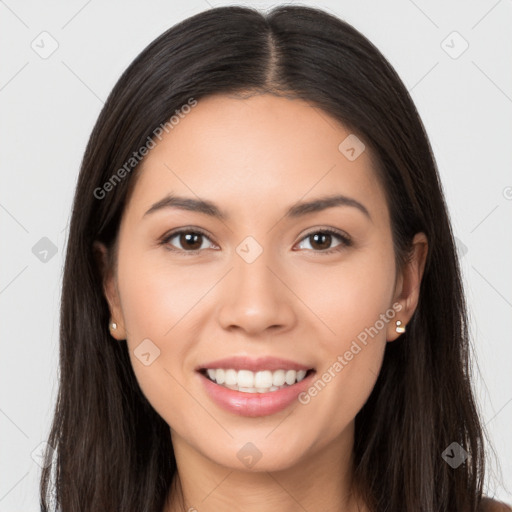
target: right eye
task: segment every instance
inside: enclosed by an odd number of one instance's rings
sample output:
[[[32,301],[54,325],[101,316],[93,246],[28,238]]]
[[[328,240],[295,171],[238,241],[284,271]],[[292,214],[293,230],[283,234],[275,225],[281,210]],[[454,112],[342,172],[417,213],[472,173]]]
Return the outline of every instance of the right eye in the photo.
[[[177,252],[185,252],[193,254],[203,249],[203,239],[210,239],[204,232],[188,229],[180,229],[182,230],[175,231],[166,236],[161,240],[161,244],[166,246],[169,250]],[[170,241],[177,238],[177,242],[184,248],[176,248]]]

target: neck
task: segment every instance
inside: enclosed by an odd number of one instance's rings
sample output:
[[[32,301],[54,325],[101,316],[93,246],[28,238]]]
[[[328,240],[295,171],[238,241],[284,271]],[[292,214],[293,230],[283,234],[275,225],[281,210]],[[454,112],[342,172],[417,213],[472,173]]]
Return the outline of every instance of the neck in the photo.
[[[172,430],[172,438],[178,470],[173,480],[164,512],[212,512],[220,510],[229,510],[235,512],[267,512],[278,510],[282,512],[295,512],[299,510],[321,510],[325,512],[351,512],[367,510],[356,496],[352,480],[352,470],[353,422],[341,435],[332,442],[319,448],[313,453],[304,454],[298,463],[288,468],[269,471],[263,470],[241,470],[220,465],[198,452]]]

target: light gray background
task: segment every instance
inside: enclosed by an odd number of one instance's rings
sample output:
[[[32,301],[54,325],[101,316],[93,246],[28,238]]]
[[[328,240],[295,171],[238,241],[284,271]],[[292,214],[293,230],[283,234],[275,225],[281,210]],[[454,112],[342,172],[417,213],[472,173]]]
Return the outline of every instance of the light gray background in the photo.
[[[38,487],[40,468],[31,455],[47,436],[57,389],[58,319],[62,268],[72,196],[83,151],[102,104],[123,70],[148,43],[178,21],[211,7],[236,2],[189,1],[30,1],[0,0],[0,104],[1,108],[0,145],[1,179],[0,198],[1,244],[0,289],[1,324],[0,375],[0,512],[39,510]],[[354,25],[384,53],[408,87],[426,126],[435,153],[460,250],[476,356],[475,377],[482,414],[501,467],[491,458],[487,492],[512,504],[512,384],[511,373],[512,349],[512,152],[512,0],[453,1],[399,0],[387,1],[324,1],[302,3],[322,7]],[[57,252],[42,262],[31,249],[45,236],[56,246]],[[265,9],[277,3],[252,1],[246,4]],[[53,38],[59,47],[45,59],[39,53],[50,51]],[[460,56],[466,40],[470,47]],[[39,36],[45,30],[52,36]]]

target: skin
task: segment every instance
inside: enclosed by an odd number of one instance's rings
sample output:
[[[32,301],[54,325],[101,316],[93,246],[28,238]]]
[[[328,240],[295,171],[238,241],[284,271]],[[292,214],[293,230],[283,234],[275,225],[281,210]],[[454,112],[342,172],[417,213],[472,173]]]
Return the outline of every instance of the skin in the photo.
[[[122,218],[118,240],[117,269],[106,267],[106,249],[99,243],[95,244],[104,262],[104,289],[117,330],[111,332],[118,340],[126,340],[135,374],[146,397],[170,427],[179,475],[174,484],[183,493],[185,508],[205,512],[223,510],[251,512],[311,510],[346,511],[367,510],[351,484],[354,418],[369,397],[379,373],[386,344],[397,339],[395,320],[407,324],[415,310],[428,247],[424,233],[415,235],[409,264],[396,271],[389,214],[383,190],[375,177],[369,148],[351,162],[337,148],[350,132],[334,119],[305,102],[265,94],[242,99],[220,95],[204,98],[146,157]],[[319,377],[345,352],[360,333],[398,302],[402,310],[306,405],[296,402],[280,413],[251,419],[222,410],[208,398],[194,369],[199,364],[230,355],[271,356],[288,358],[315,368]],[[367,207],[371,220],[353,206],[334,207],[295,219],[284,219],[284,211],[293,204],[338,192],[355,199]],[[197,212],[166,208],[144,216],[150,207],[169,193],[214,201],[230,217],[225,222]],[[160,246],[158,240],[172,229],[200,227],[209,235],[198,239],[195,255],[179,235]],[[262,254],[249,265],[235,250],[247,236],[252,236],[262,248]],[[133,353],[147,337],[160,349],[160,355],[147,367]],[[251,469],[243,465],[236,454],[248,441],[254,444],[263,456]],[[347,247],[335,236],[323,242],[310,236],[329,227],[347,234],[354,243]],[[173,492],[164,512],[182,510]],[[321,252],[337,246],[342,250],[326,255]]]

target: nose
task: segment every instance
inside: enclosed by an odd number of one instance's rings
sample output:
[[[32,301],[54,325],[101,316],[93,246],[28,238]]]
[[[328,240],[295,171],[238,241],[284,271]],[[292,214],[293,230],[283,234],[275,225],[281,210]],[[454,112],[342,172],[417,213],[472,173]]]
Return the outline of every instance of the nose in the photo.
[[[235,254],[233,260],[233,268],[226,277],[222,291],[223,296],[222,305],[218,313],[218,321],[225,330],[239,330],[250,336],[263,335],[291,329],[295,324],[297,317],[294,307],[295,296],[286,284],[286,277],[278,265],[267,256],[271,251],[264,251],[252,264]]]

